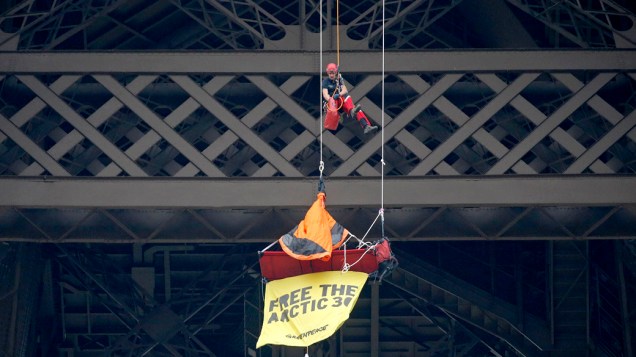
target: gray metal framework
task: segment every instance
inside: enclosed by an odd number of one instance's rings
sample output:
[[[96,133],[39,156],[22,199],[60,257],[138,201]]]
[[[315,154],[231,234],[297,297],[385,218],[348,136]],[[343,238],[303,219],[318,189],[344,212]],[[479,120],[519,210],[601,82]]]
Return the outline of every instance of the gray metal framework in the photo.
[[[0,48],[34,50],[79,49],[87,50],[108,49],[154,49],[283,50],[316,49],[321,19],[326,27],[340,23],[342,31],[343,48],[370,49],[388,48],[393,49],[502,47],[580,48],[633,48],[636,42],[633,26],[633,3],[617,0],[566,1],[520,0],[453,0],[343,1],[338,7],[336,1],[305,0],[281,5],[275,1],[164,0],[156,1],[147,0],[86,2],[79,0],[66,0],[51,2],[30,0],[20,2],[0,17],[6,35],[0,38]],[[331,28],[325,47],[335,49],[337,45],[336,30]],[[497,31],[496,27],[517,30],[514,36]],[[167,31],[175,23],[180,25],[177,31]],[[544,26],[535,30],[536,20]],[[382,44],[382,30],[386,39]],[[383,13],[386,21],[382,27]]]
[[[320,115],[310,88],[316,65],[307,53],[267,53],[275,65],[258,67],[258,73],[241,72],[257,64],[249,53],[38,53],[2,52],[4,112],[0,118],[5,176],[2,180],[0,222],[3,241],[57,244],[61,253],[56,260],[63,277],[61,300],[65,307],[59,312],[76,352],[89,353],[89,346],[108,346],[109,353],[215,354],[206,334],[210,326],[231,326],[241,314],[234,311],[244,292],[257,288],[253,270],[232,269],[227,274],[241,282],[238,286],[209,274],[204,281],[228,287],[193,299],[186,307],[169,299],[175,287],[187,294],[177,275],[162,278],[169,288],[157,296],[157,284],[147,282],[159,270],[179,269],[166,254],[126,262],[133,275],[110,287],[101,272],[83,263],[95,260],[86,251],[68,252],[60,243],[118,243],[153,252],[153,245],[187,244],[187,250],[198,251],[197,245],[268,244],[301,218],[316,189],[320,148]],[[377,94],[383,83],[405,99],[385,109],[384,135],[365,138],[357,127],[345,124],[338,132],[322,132],[330,212],[352,231],[377,237],[388,233],[397,244],[426,244],[431,241],[547,241],[542,251],[552,269],[542,273],[552,277],[546,306],[535,314],[513,308],[537,287],[519,287],[517,298],[497,304],[508,308],[497,312],[479,302],[498,296],[445,285],[452,279],[414,273],[428,264],[415,258],[389,280],[395,288],[367,301],[372,305],[390,304],[391,299],[422,312],[422,317],[403,316],[398,324],[382,318],[389,310],[358,323],[375,326],[373,351],[362,352],[380,355],[399,347],[413,354],[488,350],[529,356],[551,349],[551,354],[580,352],[590,330],[609,322],[615,332],[633,326],[630,318],[618,323],[597,314],[628,316],[633,307],[616,303],[589,310],[589,294],[601,291],[586,263],[589,256],[586,240],[632,240],[636,235],[636,183],[633,177],[635,123],[633,51],[540,51],[392,53],[392,73],[383,80],[369,62],[357,61],[351,91],[374,121],[382,117]],[[429,328],[409,333],[436,339],[438,344],[412,347],[412,342],[381,342],[419,320]],[[356,355],[358,335],[349,341],[346,328],[329,353]],[[124,286],[137,283],[156,294],[126,297],[139,307],[122,304]],[[373,225],[384,189],[386,226]],[[231,255],[222,254],[207,264],[214,266],[237,263]],[[78,296],[95,296],[109,311],[96,313],[101,306],[78,301]],[[380,146],[385,145],[386,178],[380,181]],[[245,321],[245,342],[259,325]],[[229,60],[240,65],[215,72],[214,68]],[[294,62],[283,74],[275,63]],[[630,272],[614,286],[630,285]],[[533,65],[527,57],[540,55],[545,59]],[[622,335],[620,344],[631,345],[630,335]],[[109,332],[106,337],[92,332],[99,327]],[[135,344],[122,344],[122,333]],[[442,64],[450,65],[453,71],[441,71]],[[628,287],[622,301],[634,293]],[[188,315],[193,308],[204,315]],[[121,324],[109,322],[114,316]]]
[[[317,70],[309,54],[269,54],[272,66],[256,66],[258,60],[248,54],[107,54],[37,54],[1,53],[4,93],[25,93],[21,98],[5,95],[5,111],[0,119],[3,143],[7,138],[25,150],[26,158],[17,160],[11,145],[6,146],[5,173],[23,176],[49,174],[57,176],[171,176],[188,177],[277,176],[299,177],[315,174],[320,151],[319,99],[309,91],[312,77],[307,74]],[[634,51],[541,53],[520,51],[482,53],[397,53],[386,59],[392,74],[384,80],[370,69],[371,58],[352,67],[356,77],[352,92],[375,123],[384,120],[384,134],[365,139],[350,126],[335,133],[324,132],[322,142],[327,175],[336,177],[353,175],[376,176],[380,173],[378,155],[382,137],[387,150],[386,171],[389,175],[531,174],[632,173],[633,142],[636,135],[633,91],[635,55]],[[382,110],[377,95],[382,89],[406,96]],[[33,119],[52,123],[52,127],[26,134],[18,130]],[[240,63],[225,70],[240,74],[207,73],[204,80],[199,73],[213,71],[220,62]],[[63,73],[47,85],[43,81],[51,74],[46,70]],[[160,74],[126,75],[143,69]],[[154,90],[163,97],[160,102],[150,99]],[[540,55],[544,59],[537,65],[528,59]],[[77,75],[86,71],[96,73],[115,71],[110,74]],[[442,63],[454,72],[440,73]],[[188,69],[188,73],[173,73],[174,68]],[[51,148],[38,150],[44,139]],[[168,158],[161,145],[171,147]],[[258,68],[258,73],[245,72],[250,68]],[[583,69],[585,78],[575,75]],[[283,81],[279,90],[275,81]]]
[[[5,173],[17,178],[4,180],[3,205],[7,238],[30,241],[83,240],[69,233],[91,221],[85,217],[106,215],[125,231],[135,231],[107,210],[124,210],[126,216],[139,217],[138,209],[160,209],[156,217],[185,215],[182,232],[191,232],[198,215],[208,216],[201,234],[220,231],[215,216],[241,221],[255,214],[222,213],[228,209],[270,213],[273,228],[285,223],[290,209],[296,218],[311,201],[321,158],[319,107],[308,88],[316,65],[309,59],[317,53],[269,53],[272,65],[257,66],[250,53],[105,53],[1,53],[6,93],[24,93],[22,101],[7,95],[5,111],[0,120],[4,143]],[[532,219],[522,226],[527,232],[520,236],[516,229],[487,230],[491,215],[468,218],[467,228],[455,234],[393,229],[394,236],[413,239],[536,238],[627,238],[633,235],[636,185],[632,179],[636,125],[633,94],[635,52],[541,51],[393,53],[386,59],[392,74],[384,80],[369,68],[372,58],[357,63],[355,75],[359,80],[352,91],[373,121],[385,117],[384,133],[367,139],[352,125],[322,135],[330,207],[347,212],[365,209],[372,218],[380,203],[380,146],[384,138],[386,183],[384,188],[387,210],[402,217],[401,224],[418,228],[421,215],[435,207],[431,222],[464,215],[474,206],[497,207],[499,221],[513,223],[548,209],[573,213],[556,219],[557,231],[533,229]],[[51,207],[76,209],[77,223],[70,223],[61,236],[34,223],[32,233],[19,235],[11,222],[47,220]],[[406,96],[403,108],[391,103],[382,116],[376,95],[382,84]],[[267,241],[281,233],[274,229],[257,234],[214,234],[222,240]],[[150,234],[128,233],[122,241],[156,240],[162,230]],[[596,217],[585,230],[569,227],[582,212],[584,217]],[[174,176],[169,180],[103,179],[121,175],[139,179],[151,176]],[[109,241],[115,233],[107,230],[86,240]],[[430,70],[444,63],[454,71],[441,73]],[[44,180],[20,180],[18,176],[47,175]],[[46,69],[61,73],[47,85]],[[276,67],[283,62],[294,64],[283,74]],[[369,176],[375,179],[345,180],[345,176]],[[70,176],[92,176],[96,179],[56,179]],[[619,229],[596,229],[620,222]],[[221,62],[238,63],[242,67],[220,66]],[[179,237],[167,236],[165,242],[179,242]],[[38,218],[23,218],[26,209]],[[244,72],[249,68],[259,68],[257,73]],[[527,60],[542,55],[542,62]],[[492,71],[498,66],[507,71]]]
[[[304,350],[274,346],[254,350],[260,327],[261,284],[256,253],[295,225],[314,199],[322,160],[330,213],[353,233],[368,240],[389,236],[401,265],[382,282],[370,281],[348,322],[331,338],[310,348],[310,356],[549,356],[632,357],[636,348],[636,141],[636,4],[625,0],[548,1],[502,0],[321,1],[151,0],[29,0],[0,3],[0,57],[0,356],[276,356],[303,355]],[[325,62],[338,61],[352,96],[374,123],[384,124],[381,132],[366,137],[355,121],[345,120],[337,131],[321,131],[320,79]]]

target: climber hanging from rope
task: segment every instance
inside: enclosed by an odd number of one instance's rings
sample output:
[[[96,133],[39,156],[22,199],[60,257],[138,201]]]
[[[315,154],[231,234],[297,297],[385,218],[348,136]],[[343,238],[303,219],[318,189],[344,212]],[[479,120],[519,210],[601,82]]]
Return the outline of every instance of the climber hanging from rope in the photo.
[[[335,63],[329,63],[326,68],[327,77],[322,81],[322,94],[324,102],[323,108],[327,111],[327,119],[324,126],[328,129],[333,130],[337,129],[337,122],[334,123],[336,116],[336,112],[340,117],[340,122],[345,118],[342,117],[349,117],[357,120],[364,130],[364,134],[368,134],[378,129],[377,126],[372,125],[359,104],[355,106],[337,66]]]

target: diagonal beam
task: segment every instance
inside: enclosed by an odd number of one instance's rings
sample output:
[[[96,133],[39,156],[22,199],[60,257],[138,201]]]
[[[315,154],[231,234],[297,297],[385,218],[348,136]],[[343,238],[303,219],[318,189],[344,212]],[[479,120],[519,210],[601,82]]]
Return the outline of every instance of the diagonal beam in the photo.
[[[421,16],[419,22],[418,20],[416,31],[410,31],[410,34],[401,33],[399,37],[401,42],[405,43],[424,32],[438,20],[451,11],[464,0],[451,0],[450,3],[447,1],[438,1],[436,5],[434,0],[428,2],[425,15]],[[408,11],[404,11],[395,17],[399,21],[405,20],[406,16],[413,10],[407,7]],[[373,34],[373,36],[379,36],[382,31],[382,28],[378,28]],[[441,9],[443,10],[438,12],[432,17],[432,8]],[[391,26],[384,25],[384,28],[391,28]],[[427,35],[434,37],[434,35],[430,33]]]
[[[201,152],[204,156],[210,160],[212,160],[218,156],[238,139],[238,136],[231,131],[229,130],[213,141],[210,145]],[[193,164],[190,162],[183,167],[173,176],[180,177],[191,177],[196,175],[200,170]]]
[[[636,126],[636,110],[635,110],[618,123],[598,141],[583,154],[576,159],[564,173],[567,174],[580,174],[595,161],[622,137],[627,134],[630,130]]]
[[[417,138],[413,135],[407,130],[401,130],[394,138],[416,155],[420,159],[422,159],[430,154],[432,151]],[[444,162],[434,168],[434,169],[438,174],[443,175],[459,175],[459,173],[451,166]]]
[[[46,103],[39,97],[35,97],[8,119],[19,128],[21,127],[46,107]],[[62,76],[52,83],[49,88],[57,95],[62,93],[77,81],[80,76],[72,75],[67,76]],[[0,143],[5,139],[0,132]]]
[[[289,161],[315,140],[315,135],[312,131],[308,130],[303,132],[294,139],[281,151],[281,155]],[[241,121],[251,128],[263,118],[277,106],[276,102],[269,97],[267,97],[257,105],[248,113],[243,117]],[[300,76],[293,76],[280,86],[283,93],[288,96],[294,92],[310,79],[310,77]],[[273,176],[276,172],[275,168],[268,163],[266,163],[251,176],[256,177],[262,177]],[[311,117],[312,123],[316,125],[314,118]]]
[[[0,47],[7,43],[16,37],[22,38],[29,31],[41,25],[41,23],[51,20],[59,10],[64,9],[70,4],[72,4],[72,0],[65,0],[63,1],[54,3],[52,7],[46,11],[31,13],[31,9],[27,9],[26,13],[22,13],[24,7],[29,7],[33,5],[32,1],[24,1],[6,14],[9,16],[4,16],[0,18],[3,23],[5,19],[12,18],[24,18],[21,23],[29,23],[21,27],[18,31],[3,39],[0,43]],[[65,11],[60,11],[59,17],[63,15]]]
[[[471,118],[449,100],[443,96],[436,100],[433,104],[437,109],[459,127],[460,127],[470,120]],[[472,138],[482,145],[497,158],[501,158],[508,150],[503,144],[482,127],[472,134]],[[524,171],[532,173],[537,173],[531,168],[527,167]],[[443,159],[440,164],[444,162]]]
[[[268,144],[264,142],[248,127],[244,124],[214,98],[187,76],[177,75],[170,77],[174,82],[178,84],[190,95],[196,100],[206,109],[217,116],[225,125],[253,148],[286,176],[298,177],[303,175]]]
[[[194,147],[179,135],[152,111],[145,106],[138,98],[128,91],[118,82],[112,76],[102,75],[94,75],[94,78],[141,118],[154,130],[162,137],[181,152],[187,158],[192,162],[203,172],[210,176],[223,176],[218,169]]]
[[[285,110],[307,129],[312,134],[317,136],[318,132],[315,118],[308,114],[299,104],[289,97],[289,93],[285,93],[264,76],[247,75],[246,78],[248,79],[265,93],[267,93],[268,97]],[[308,81],[309,77],[303,77]]]
[[[266,38],[263,33],[257,31],[234,12],[230,11],[217,0],[203,0],[207,3],[216,9],[221,13],[225,15],[231,21],[235,23],[255,37],[260,39],[262,43],[266,42]]]
[[[189,116],[192,113],[201,106],[192,98],[189,98],[168,115],[163,121],[173,129]],[[127,155],[136,160],[161,139],[161,136],[155,130],[151,130],[133,144],[133,145],[125,151]],[[216,76],[203,86],[211,94],[215,93],[231,80],[234,76]],[[119,168],[111,164],[100,172],[99,176],[117,176],[120,172]],[[187,165],[192,166],[192,175],[185,176],[193,176],[200,171],[191,161]],[[204,151],[203,155],[212,160],[213,157],[207,156]],[[217,176],[224,176],[219,170]],[[132,95],[136,93],[131,91]]]
[[[596,93],[586,104],[596,111],[599,114],[608,121],[614,125],[623,119],[623,115],[600,96]],[[580,80],[571,74],[564,73],[555,75],[565,86],[573,92],[580,90],[584,85]],[[632,140],[636,141],[636,131],[631,131],[627,134]],[[635,79],[636,75],[633,73],[628,73],[629,76]]]
[[[84,19],[81,24],[73,26],[73,27],[49,43],[44,47],[45,50],[49,50],[53,49],[58,45],[62,43],[76,34],[84,30],[94,23],[122,5],[128,2],[128,0],[118,0],[108,6],[104,7],[99,11],[95,13],[88,19]]]
[[[19,79],[70,123],[81,133],[103,152],[119,165],[132,176],[147,176],[145,172],[140,168],[129,158],[118,149],[114,144],[109,141],[90,124],[52,91],[33,76],[29,75],[18,75]]]
[[[598,31],[603,39],[615,37],[620,37],[629,44],[629,47],[634,47],[636,44],[632,39],[623,32],[618,30],[612,26],[610,16],[620,16],[631,17],[633,16],[629,11],[615,3],[613,0],[597,0],[600,4],[602,10],[598,10],[595,6],[590,6],[584,7],[580,1],[568,0],[563,2],[568,11],[573,8],[573,18],[579,19],[591,28],[576,28],[578,33],[590,32],[590,29]],[[607,47],[616,44],[603,41],[603,45]],[[603,20],[599,20],[599,15],[602,15]],[[573,25],[577,27],[578,23]]]
[[[507,104],[530,83],[540,75],[537,73],[527,73],[520,76],[505,89],[502,91],[461,127],[450,137],[442,143],[427,157],[418,164],[408,175],[425,175],[448,156],[455,148],[480,129],[488,119]]]
[[[193,12],[189,10],[181,4],[183,2],[180,0],[169,0],[172,4],[184,13],[195,21],[204,28],[214,35],[220,40],[226,43],[230,47],[234,49],[238,49],[235,42],[228,41],[229,36],[228,36],[210,25],[212,23],[207,15],[204,11],[205,7],[201,4],[202,12],[204,15],[204,19],[202,19]],[[205,34],[206,36],[209,34]]]
[[[3,133],[17,144],[38,163],[53,175],[60,176],[70,176],[70,174],[54,159],[50,156],[35,143],[16,126],[10,121],[0,114],[0,133]]]
[[[588,100],[604,85],[612,79],[615,75],[614,73],[602,73],[598,75],[583,88],[575,94],[564,104],[560,107],[541,124],[537,127],[522,141],[509,151],[507,155],[499,160],[487,173],[489,175],[503,174],[514,164],[518,161],[538,143],[550,133],[564,120]]]
[[[526,0],[506,0],[511,4],[515,6],[521,10],[525,12],[539,21],[549,28],[560,34],[569,40],[583,48],[589,47],[589,44],[584,41],[580,37],[573,34],[566,30],[564,27],[554,23],[546,14],[550,14],[547,10],[542,7],[542,11],[538,12],[534,10],[528,5]],[[558,3],[556,3],[552,6],[558,6]]]
[[[48,150],[47,153],[57,160],[61,158],[70,150],[85,138],[77,129],[73,129],[59,141]],[[113,97],[92,113],[86,120],[96,128],[102,124],[124,106],[118,99]],[[137,77],[128,84],[126,88],[135,94],[140,92],[157,77],[143,75]],[[36,162],[25,169],[25,174],[30,175],[39,175],[42,169]],[[115,176],[121,172],[121,169],[112,161],[109,166],[117,167],[119,170]],[[65,78],[70,76],[63,76],[60,78]],[[134,158],[129,155],[129,157]]]
[[[434,106],[454,122],[459,128],[471,119],[467,115],[444,96],[442,96],[433,103]],[[471,136],[497,158],[501,158],[508,150],[503,144],[482,127],[481,127]],[[527,174],[531,173],[536,174],[536,171],[527,165],[519,165],[515,168]],[[483,81],[482,77],[489,78],[499,78],[492,74],[482,74],[476,76]],[[507,87],[501,80],[502,86],[495,92],[498,94]],[[443,160],[440,164],[445,162]]]
[[[390,28],[398,22],[402,20],[406,15],[411,14],[413,10],[418,8],[425,0],[419,0],[410,4],[402,9],[396,13],[383,24],[377,27],[374,31],[369,34],[368,38],[373,38],[381,34],[385,28]],[[382,14],[384,2],[380,2],[365,12],[360,15],[359,18],[365,19],[368,13],[373,12],[376,14]],[[374,15],[374,20],[379,23],[381,23],[383,19],[377,19]],[[354,25],[357,23],[355,22],[350,25]],[[397,6],[397,3],[394,5]]]
[[[241,122],[249,128],[253,127],[277,106],[275,102],[267,96],[242,118]],[[239,137],[230,130],[228,130],[215,140],[206,148],[202,152],[208,159],[213,160],[237,140]],[[303,76],[301,77],[292,77],[280,86],[282,90],[287,96],[292,93],[309,79]],[[276,175],[276,170],[270,163],[266,163],[251,176],[257,177],[266,177]],[[176,177],[193,176],[198,171],[189,163],[176,173]],[[291,143],[280,153],[289,161],[296,153],[293,154],[288,151],[297,145],[291,146]],[[213,95],[214,93],[204,86],[204,88],[208,94]],[[301,140],[301,136],[294,138],[294,142]],[[297,149],[298,151],[307,146],[308,143]]]
[[[533,123],[534,125],[538,126],[548,117],[520,94],[512,100],[510,104],[518,111]],[[585,147],[560,127],[557,127],[548,135],[574,156],[577,157],[585,151]],[[481,81],[487,85],[497,93],[505,88],[505,83],[495,75],[479,76]],[[596,173],[609,173],[613,171],[610,168],[599,160],[592,168]],[[525,162],[519,161],[510,168],[519,173],[530,173],[528,172],[518,172],[520,166],[529,167]],[[580,87],[573,91],[578,91],[583,85],[581,83]],[[500,155],[499,158],[505,155]],[[508,152],[507,148],[505,151]]]
[[[410,122],[457,81],[463,76],[460,74],[448,74],[442,78],[433,86],[416,100],[407,108],[403,111],[384,128],[384,142],[382,142],[382,136],[377,135],[357,151],[333,172],[332,176],[347,176],[371,156],[380,146],[385,144],[406,126]]]
[[[407,130],[403,128],[395,137],[399,142],[415,154],[420,160],[423,159],[433,151],[425,145],[416,137]],[[430,84],[417,75],[400,75],[400,79],[410,86],[421,95],[429,89],[431,88]],[[459,174],[451,165],[443,161],[433,169],[440,175],[457,175]]]

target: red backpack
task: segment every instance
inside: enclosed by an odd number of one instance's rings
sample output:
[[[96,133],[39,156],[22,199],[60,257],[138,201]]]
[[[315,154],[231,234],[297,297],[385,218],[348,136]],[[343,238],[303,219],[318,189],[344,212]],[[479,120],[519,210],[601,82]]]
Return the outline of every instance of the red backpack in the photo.
[[[378,241],[375,246],[375,253],[378,264],[378,270],[375,274],[375,277],[382,280],[385,275],[390,272],[398,266],[398,262],[396,258],[391,250],[389,240],[385,237]]]

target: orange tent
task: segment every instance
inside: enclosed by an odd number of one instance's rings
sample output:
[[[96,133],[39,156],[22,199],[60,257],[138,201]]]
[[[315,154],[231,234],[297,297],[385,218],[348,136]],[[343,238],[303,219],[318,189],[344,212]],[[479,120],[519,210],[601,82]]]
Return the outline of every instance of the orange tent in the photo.
[[[319,259],[326,261],[330,259],[332,250],[337,249],[347,238],[349,233],[344,227],[337,223],[327,211],[325,207],[326,194],[321,191],[301,222],[288,233],[279,238],[279,243],[284,251],[290,256],[299,260],[312,260]]]

